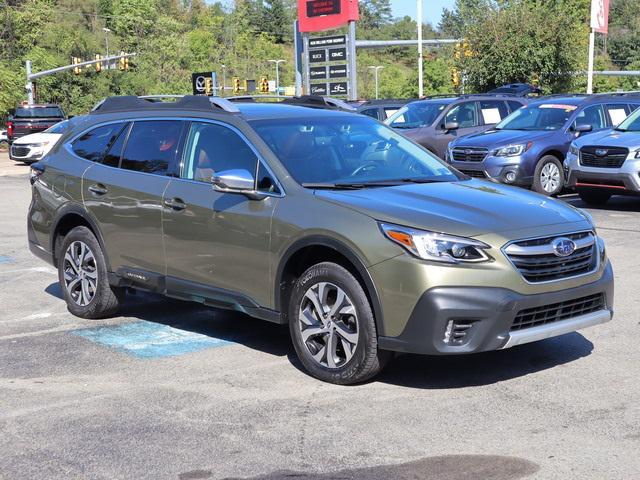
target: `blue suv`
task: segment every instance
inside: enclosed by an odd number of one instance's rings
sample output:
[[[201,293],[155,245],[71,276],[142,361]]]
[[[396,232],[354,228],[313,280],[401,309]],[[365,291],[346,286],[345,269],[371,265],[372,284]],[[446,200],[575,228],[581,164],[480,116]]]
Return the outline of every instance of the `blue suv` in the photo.
[[[613,127],[620,123],[634,110],[640,106],[640,94],[598,94],[594,95],[573,95],[544,97],[514,112],[490,130],[456,139],[449,144],[446,160],[456,168],[469,176],[488,179],[497,182],[533,188],[536,192],[550,196],[556,195],[562,191],[564,184],[563,162],[572,141],[585,134]]]

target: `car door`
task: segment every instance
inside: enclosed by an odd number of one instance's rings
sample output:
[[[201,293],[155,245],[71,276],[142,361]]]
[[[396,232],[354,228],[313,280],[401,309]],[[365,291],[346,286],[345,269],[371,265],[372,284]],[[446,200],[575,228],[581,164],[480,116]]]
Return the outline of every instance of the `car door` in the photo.
[[[459,103],[450,108],[437,128],[435,138],[437,151],[435,152],[440,158],[444,158],[445,153],[450,142],[457,138],[476,132],[479,128],[480,124],[477,109],[477,102],[473,101],[468,101]],[[447,130],[444,126],[448,123],[458,123],[458,129],[454,130]]]
[[[189,292],[198,298],[225,297],[230,301],[250,305],[254,303],[265,306],[270,305],[272,296],[271,259],[269,252],[271,219],[282,191],[254,148],[236,128],[219,122],[193,121],[190,126],[185,145],[180,179],[174,179],[165,191],[163,209],[163,231],[166,254],[167,289],[177,292]],[[239,193],[224,193],[214,190],[211,181],[212,174],[235,169],[247,170],[258,178],[256,189],[265,193],[266,197],[260,200],[252,200]]]
[[[131,278],[142,278],[144,283],[157,281],[164,271],[165,262],[161,230],[162,196],[170,180],[170,173],[177,171],[176,164],[184,122],[177,120],[136,120],[125,125],[100,163],[96,163],[86,171],[83,177],[83,195],[85,205],[99,224],[112,270]]]

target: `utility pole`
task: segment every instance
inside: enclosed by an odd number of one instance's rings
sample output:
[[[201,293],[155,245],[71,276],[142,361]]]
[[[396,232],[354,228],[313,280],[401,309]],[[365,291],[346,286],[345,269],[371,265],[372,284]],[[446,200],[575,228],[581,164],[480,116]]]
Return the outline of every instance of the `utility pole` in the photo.
[[[374,70],[375,80],[375,98],[379,100],[379,78],[378,74],[379,70],[383,69],[385,67],[383,66],[370,66],[367,68]]]
[[[356,46],[356,21],[350,20],[348,26],[348,66],[350,82],[349,100],[358,100],[357,77]]]
[[[279,64],[284,62],[287,60],[282,59],[279,59],[275,60],[270,60],[268,61],[275,64],[276,78],[276,85],[275,83],[276,89],[276,95],[280,95],[279,86]]]
[[[418,48],[418,80],[419,84],[418,89],[418,97],[421,98],[424,96],[423,83],[423,46],[422,41],[423,9],[423,0],[417,0],[417,6]]]
[[[109,28],[105,27],[102,29],[105,34],[106,54],[106,57],[109,57],[109,45],[108,36],[111,31]],[[106,68],[109,69],[110,69],[110,64],[107,64]]]

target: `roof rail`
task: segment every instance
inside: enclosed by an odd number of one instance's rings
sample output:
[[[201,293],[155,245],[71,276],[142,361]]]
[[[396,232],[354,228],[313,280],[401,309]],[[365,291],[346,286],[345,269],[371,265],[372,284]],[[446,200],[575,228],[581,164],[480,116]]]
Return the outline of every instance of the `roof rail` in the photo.
[[[271,100],[275,99],[280,101],[280,103],[313,108],[330,108],[348,111],[357,111],[357,109],[343,100],[329,97],[314,95],[291,96],[271,95],[243,95],[241,96],[227,97],[228,101],[243,103],[256,103],[257,100]]]
[[[212,97],[188,95],[147,95],[145,96],[118,96],[108,97],[97,103],[91,111],[92,114],[100,114],[118,111],[159,109],[166,108],[175,109],[200,110],[211,111],[212,107],[216,107],[221,110],[228,113],[239,113],[239,109],[228,100],[218,97]],[[168,99],[173,99],[176,101],[164,101]]]

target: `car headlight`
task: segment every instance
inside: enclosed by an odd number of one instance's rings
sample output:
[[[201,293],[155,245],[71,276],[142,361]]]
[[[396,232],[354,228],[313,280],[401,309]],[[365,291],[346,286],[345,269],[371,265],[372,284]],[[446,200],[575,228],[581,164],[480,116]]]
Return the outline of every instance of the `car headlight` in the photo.
[[[40,142],[42,143],[37,143],[29,144],[30,147],[35,148],[41,148],[47,145],[48,145],[49,142]]]
[[[492,260],[485,252],[490,246],[477,240],[421,230],[403,226],[381,223],[380,228],[388,239],[401,246],[414,256],[426,260],[448,263],[473,262],[482,262]]]
[[[496,149],[495,156],[501,156],[505,157],[521,155],[523,153],[529,150],[532,146],[534,142],[529,142],[526,144],[518,144],[510,145]]]
[[[577,157],[579,156],[579,149],[576,145],[572,143],[569,148],[569,153]]]

